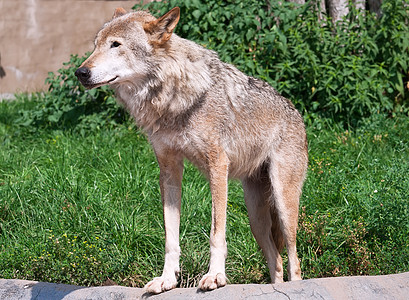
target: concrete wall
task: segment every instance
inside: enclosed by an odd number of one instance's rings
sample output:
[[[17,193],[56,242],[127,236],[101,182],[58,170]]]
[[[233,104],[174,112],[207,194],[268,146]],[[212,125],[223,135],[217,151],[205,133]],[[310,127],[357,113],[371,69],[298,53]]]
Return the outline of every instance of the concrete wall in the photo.
[[[140,0],[126,1],[79,0],[0,0],[0,93],[10,93],[30,91],[38,91],[46,89],[44,82],[49,71],[57,71],[63,63],[69,60],[70,54],[78,54],[82,56],[85,52],[93,50],[93,40],[97,32],[105,22],[111,18],[115,8],[121,6],[128,10]]]

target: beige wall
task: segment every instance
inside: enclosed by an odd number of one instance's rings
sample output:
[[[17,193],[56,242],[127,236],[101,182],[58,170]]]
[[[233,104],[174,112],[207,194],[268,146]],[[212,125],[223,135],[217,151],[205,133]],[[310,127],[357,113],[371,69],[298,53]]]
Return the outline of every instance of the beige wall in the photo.
[[[0,93],[10,93],[41,90],[46,89],[44,82],[49,71],[57,71],[63,63],[69,60],[70,54],[82,54],[93,49],[93,40],[96,33],[106,21],[110,19],[115,8],[121,6],[128,10],[140,0],[126,1],[79,0],[0,0]]]

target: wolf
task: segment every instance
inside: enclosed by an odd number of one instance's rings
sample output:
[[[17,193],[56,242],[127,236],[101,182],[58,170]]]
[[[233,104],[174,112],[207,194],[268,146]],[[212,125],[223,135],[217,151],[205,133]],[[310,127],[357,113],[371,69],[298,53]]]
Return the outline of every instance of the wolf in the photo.
[[[244,74],[232,65],[222,62],[216,53],[175,34],[174,30],[180,18],[180,9],[176,7],[157,19],[146,11],[127,12],[122,8],[117,8],[111,18],[96,35],[94,51],[74,73],[87,89],[109,84],[115,90],[117,99],[130,113],[139,127],[143,128],[154,150],[160,169],[159,181],[163,208],[165,235],[165,260],[162,274],[145,285],[146,292],[155,294],[176,288],[180,257],[179,236],[182,177],[185,159],[191,161],[209,179],[212,203],[209,270],[198,283],[201,290],[212,290],[226,285],[225,263],[227,248],[225,239],[228,178],[237,178],[242,182],[251,230],[267,261],[272,283],[283,282],[283,268],[280,253],[285,245],[288,253],[288,280],[301,280],[301,271],[296,248],[296,237],[299,201],[308,163],[307,139],[302,117],[292,104],[267,83]]]

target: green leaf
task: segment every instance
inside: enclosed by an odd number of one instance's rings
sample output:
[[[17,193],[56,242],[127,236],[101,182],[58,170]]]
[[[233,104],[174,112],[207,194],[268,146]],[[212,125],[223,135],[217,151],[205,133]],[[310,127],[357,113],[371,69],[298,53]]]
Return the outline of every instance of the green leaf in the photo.
[[[200,18],[201,14],[202,14],[200,10],[196,9],[198,10],[194,10],[192,13],[193,16],[198,20]]]

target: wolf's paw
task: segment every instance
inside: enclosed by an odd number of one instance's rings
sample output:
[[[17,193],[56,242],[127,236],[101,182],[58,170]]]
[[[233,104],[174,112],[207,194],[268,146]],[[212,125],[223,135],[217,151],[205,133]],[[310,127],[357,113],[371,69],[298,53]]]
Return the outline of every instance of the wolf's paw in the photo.
[[[146,284],[144,288],[146,292],[153,294],[158,294],[172,289],[176,287],[177,283],[177,281],[175,277],[166,277],[162,276],[160,277],[156,277]]]
[[[288,279],[288,281],[295,281],[302,280],[302,278],[300,274],[299,275],[300,271],[297,275],[297,273],[291,276],[289,274]]]
[[[199,288],[204,291],[213,290],[217,288],[222,287],[226,285],[227,280],[226,276],[222,273],[218,273],[216,274],[207,274],[203,276],[199,283]]]

